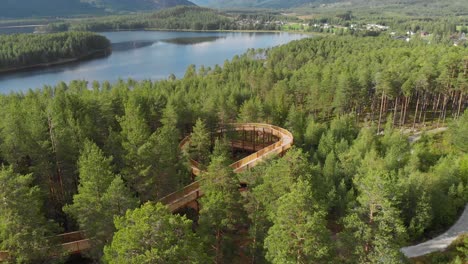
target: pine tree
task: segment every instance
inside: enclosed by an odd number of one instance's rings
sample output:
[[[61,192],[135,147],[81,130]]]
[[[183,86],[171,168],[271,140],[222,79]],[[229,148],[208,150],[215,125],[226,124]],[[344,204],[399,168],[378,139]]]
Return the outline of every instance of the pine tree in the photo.
[[[190,158],[206,166],[209,162],[211,142],[210,139],[210,134],[206,127],[205,122],[198,118],[191,134],[190,139],[189,149],[184,151],[187,151]]]
[[[226,157],[223,156],[213,157],[206,173],[202,174],[201,189],[205,195],[200,199],[201,207],[199,219],[200,231],[206,239],[206,243],[208,250],[213,257],[215,263],[222,263],[230,257],[229,254],[234,252],[233,246],[229,246],[231,240],[232,234],[236,229],[237,225],[243,223],[245,217],[241,203],[242,199],[238,189],[239,183],[237,178],[232,169],[228,167],[229,163]]]
[[[112,170],[111,162],[112,158],[106,158],[102,152],[94,143],[87,141],[81,154],[79,161],[79,166],[80,184],[78,188],[78,194],[74,195],[73,199],[73,203],[64,207],[64,211],[76,219],[81,230],[85,230],[87,237],[92,238],[93,246],[89,254],[96,260],[100,259],[104,245],[110,242],[114,231],[113,222],[114,216],[124,214],[126,210],[137,206],[137,201],[131,194],[120,177],[116,177]]]
[[[45,218],[42,211],[43,203],[40,191],[38,187],[33,185],[33,180],[32,175],[21,175],[13,172],[12,167],[2,167],[0,169],[0,208],[0,251],[8,251],[11,258],[11,263],[36,263],[49,258],[52,253],[57,254],[55,246],[54,236],[58,230],[57,226]]]
[[[228,162],[231,162],[230,156],[231,157],[229,142],[227,138],[225,137],[221,137],[223,138],[216,139],[214,145],[213,149],[212,158],[215,158],[221,156],[226,157],[228,160]]]
[[[400,263],[401,257],[400,247],[406,238],[406,230],[400,218],[399,212],[394,203],[396,193],[392,193],[390,177],[389,173],[385,170],[383,160],[378,157],[375,151],[370,151],[366,156],[357,175],[354,180],[354,184],[358,193],[357,200],[358,204],[349,213],[344,219],[345,229],[343,237],[344,244],[351,256],[348,260],[352,263]]]
[[[157,174],[156,185],[158,195],[163,196],[180,188],[184,183],[188,183],[189,178],[186,172],[183,168],[183,164],[180,159],[182,155],[179,148],[179,138],[180,140],[179,132],[176,126],[177,122],[176,115],[172,108],[166,108],[164,112],[162,121],[163,125],[158,129],[154,135],[154,140],[155,144],[154,148],[156,164],[155,168],[154,168]]]
[[[287,263],[328,263],[331,253],[331,234],[326,228],[326,213],[312,197],[311,189],[305,181],[298,181],[291,189],[290,193],[286,194],[279,199],[279,204],[273,219],[273,226],[268,230],[268,235],[265,239],[266,257],[271,263],[276,263],[280,264]]]
[[[450,129],[449,138],[454,147],[465,153],[468,152],[468,112],[464,112],[459,119],[453,122]]]
[[[247,123],[250,122],[262,122],[264,119],[264,115],[263,106],[261,100],[257,98],[253,98],[244,102],[240,108],[239,113],[238,121]]]
[[[177,215],[173,215],[166,207],[159,203],[153,204],[148,202],[141,207],[134,210],[130,210],[123,216],[115,218],[115,225],[117,229],[111,244],[107,245],[104,250],[104,262],[111,264],[124,264],[128,263],[132,264],[149,263],[159,264],[170,263],[207,263],[208,259],[202,248],[200,239],[192,230],[192,221],[183,216]]]
[[[425,232],[426,228],[430,226],[432,218],[432,211],[430,205],[429,197],[424,190],[422,196],[418,199],[415,210],[414,215],[410,222],[408,229],[409,235],[414,238],[418,238]]]
[[[240,175],[248,177],[249,188],[252,191],[247,191],[245,195],[248,202],[244,206],[251,223],[249,229],[249,234],[252,240],[250,247],[251,258],[256,261],[263,263],[264,259],[264,250],[263,245],[268,229],[272,226],[272,222],[275,217],[275,212],[279,205],[279,198],[290,192],[290,189],[298,179],[305,179],[310,177],[310,171],[307,156],[299,149],[291,149],[283,158],[270,161],[266,163],[257,165],[253,170],[246,172]]]
[[[306,115],[304,113],[300,108],[295,106],[296,105],[292,105],[289,110],[285,125],[287,129],[288,129],[293,133],[295,144],[299,146],[302,146],[304,142],[304,136],[307,125]]]
[[[123,170],[123,175],[128,183],[130,188],[138,193],[141,202],[143,202],[154,199],[159,196],[156,186],[157,182],[155,152],[155,134],[152,135],[149,127],[145,120],[145,118],[137,99],[132,97],[125,105],[125,115],[118,120],[122,129],[121,135],[122,137],[122,146],[124,150],[123,158],[125,166]]]

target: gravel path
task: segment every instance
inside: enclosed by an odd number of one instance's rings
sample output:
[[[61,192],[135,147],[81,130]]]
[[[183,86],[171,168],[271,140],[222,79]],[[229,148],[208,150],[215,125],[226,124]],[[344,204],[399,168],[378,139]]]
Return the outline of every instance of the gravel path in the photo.
[[[468,233],[468,204],[467,204],[462,215],[456,223],[447,231],[443,234],[433,239],[417,245],[402,248],[401,250],[407,258],[412,258],[421,256],[438,251],[442,251],[446,249],[457,237],[465,233]]]
[[[447,127],[442,127],[434,129],[427,131],[424,132],[429,135],[431,134],[435,134],[443,132],[447,130],[449,128]],[[423,132],[418,132],[408,137],[409,142],[412,143],[418,141],[421,137]]]

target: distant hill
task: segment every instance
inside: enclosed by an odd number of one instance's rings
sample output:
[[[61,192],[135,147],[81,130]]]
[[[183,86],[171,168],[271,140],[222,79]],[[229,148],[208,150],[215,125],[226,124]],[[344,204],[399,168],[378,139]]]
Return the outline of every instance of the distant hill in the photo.
[[[0,17],[8,18],[27,17],[50,16],[71,15],[97,13],[103,13],[104,11],[86,3],[82,3],[78,0],[1,0]]]
[[[298,7],[306,4],[313,3],[323,3],[338,2],[335,0],[193,0],[194,3],[201,6],[204,6],[220,8],[248,7],[265,8],[287,8]]]
[[[83,14],[94,14],[124,11],[145,11],[162,9],[179,5],[194,5],[193,3],[187,0],[1,0],[0,7],[0,18],[36,17],[49,16],[65,16]]]
[[[466,0],[192,0],[196,4],[202,6],[218,8],[283,8],[308,7],[312,6],[319,7],[364,7],[376,7],[389,6],[403,8],[406,6],[417,6],[433,8],[444,8],[448,6],[455,6],[466,7]]]
[[[188,0],[81,0],[81,2],[90,4],[96,7],[103,8],[110,10],[121,11],[121,10],[130,11],[153,10],[162,9],[176,6],[181,5],[196,5]]]

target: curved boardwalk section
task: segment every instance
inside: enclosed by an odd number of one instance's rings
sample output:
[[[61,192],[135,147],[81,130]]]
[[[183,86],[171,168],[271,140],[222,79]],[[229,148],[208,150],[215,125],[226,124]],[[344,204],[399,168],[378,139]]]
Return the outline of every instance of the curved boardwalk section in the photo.
[[[413,258],[421,256],[432,253],[438,251],[442,251],[446,249],[457,237],[465,233],[468,233],[468,204],[467,204],[462,215],[456,223],[447,231],[441,235],[433,239],[417,245],[402,248],[401,251],[409,258]]]
[[[265,146],[261,143],[256,145],[251,143],[240,141],[236,141],[230,142],[234,147],[251,151],[253,150],[260,149],[258,151],[230,165],[235,173],[239,173],[253,167],[260,162],[274,155],[280,155],[287,151],[293,145],[293,137],[290,132],[282,128],[272,125],[257,123],[243,123],[239,124],[228,124],[229,128],[225,130],[220,130],[217,132],[232,131],[240,131],[260,134],[263,136],[267,135],[272,136],[279,140],[271,145]],[[167,205],[172,212],[176,211],[201,197],[203,193],[200,188],[200,182],[196,181],[180,190],[169,195],[161,199],[160,202]],[[193,174],[198,175],[201,173],[200,165],[195,160],[190,160],[191,168]],[[180,148],[184,148],[190,141],[190,137],[186,137],[180,144]]]

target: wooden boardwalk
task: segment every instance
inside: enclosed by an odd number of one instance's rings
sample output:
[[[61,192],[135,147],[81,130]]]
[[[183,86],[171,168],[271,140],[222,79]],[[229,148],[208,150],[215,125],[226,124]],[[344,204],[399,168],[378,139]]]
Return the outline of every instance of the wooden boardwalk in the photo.
[[[266,146],[262,144],[257,144],[257,147],[251,143],[242,141],[234,141],[230,143],[236,148],[239,148],[247,150],[254,150],[259,149],[258,151],[230,165],[235,173],[239,173],[249,169],[268,158],[274,155],[280,155],[287,151],[293,145],[293,137],[290,132],[282,128],[273,125],[253,123],[246,123],[242,124],[230,124],[231,130],[252,132],[262,134],[263,137],[266,133],[275,137],[279,140],[270,145]],[[180,190],[168,195],[160,200],[162,203],[167,205],[172,212],[176,211],[201,197],[203,193],[200,188],[200,182],[196,181]],[[190,160],[191,168],[193,174],[198,176],[201,172],[200,165],[195,160]],[[186,137],[180,144],[180,148],[183,148],[190,143],[190,137]]]
[[[273,125],[253,123],[245,123],[241,124],[229,124],[228,128],[219,130],[218,133],[223,133],[229,131],[242,131],[244,134],[248,132],[255,136],[253,141],[247,142],[244,140],[233,140],[230,147],[256,152],[230,165],[234,172],[239,173],[255,166],[255,165],[269,157],[282,154],[292,146],[293,142],[293,137],[290,132],[282,128]],[[200,181],[195,181],[182,189],[166,196],[158,201],[167,205],[170,210],[174,212],[195,201],[203,195],[200,189]],[[92,247],[91,240],[86,238],[84,232],[79,231],[57,235],[60,239],[62,248],[70,254],[74,254],[79,253]],[[194,175],[199,175],[201,171],[199,163],[190,159],[191,170]],[[0,251],[0,262],[5,261],[9,258],[8,252]],[[186,137],[178,146],[183,149],[190,141],[190,137]],[[264,143],[273,139],[277,140],[272,144],[268,145]],[[263,138],[260,142],[256,142],[255,138]],[[265,135],[268,135],[268,140],[265,140]]]

